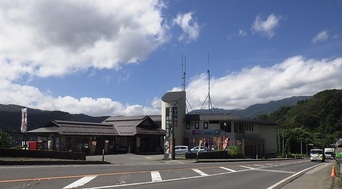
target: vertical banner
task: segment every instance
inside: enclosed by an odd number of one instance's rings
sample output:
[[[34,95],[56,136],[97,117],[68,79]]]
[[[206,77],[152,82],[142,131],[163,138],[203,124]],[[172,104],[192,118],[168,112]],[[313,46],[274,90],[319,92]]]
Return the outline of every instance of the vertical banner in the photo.
[[[22,108],[22,116],[21,131],[22,133],[26,133],[27,129],[27,108]]]
[[[227,150],[226,149],[228,145],[229,138],[225,137],[223,144],[223,150]]]

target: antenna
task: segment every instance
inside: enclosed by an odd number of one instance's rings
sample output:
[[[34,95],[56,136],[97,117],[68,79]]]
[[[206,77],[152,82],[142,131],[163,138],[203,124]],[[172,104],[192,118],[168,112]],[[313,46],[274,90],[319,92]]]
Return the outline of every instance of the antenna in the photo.
[[[186,79],[185,81],[186,71],[186,57],[184,57],[183,52],[183,40],[182,43],[182,58],[181,56],[182,62],[181,60],[182,64],[182,90],[185,91],[186,83],[185,85]]]
[[[198,113],[200,113],[200,110],[201,112],[203,106],[208,99],[208,113],[210,114],[214,113],[214,111],[211,100],[210,93],[210,73],[209,58],[209,53],[208,56],[208,67],[207,71],[208,87],[208,94]]]
[[[186,56],[184,56],[183,45],[183,40],[182,42],[181,56],[182,72],[182,91],[185,91],[186,87]],[[187,98],[186,99],[186,113],[189,112],[188,107],[190,107],[191,111],[193,110]]]

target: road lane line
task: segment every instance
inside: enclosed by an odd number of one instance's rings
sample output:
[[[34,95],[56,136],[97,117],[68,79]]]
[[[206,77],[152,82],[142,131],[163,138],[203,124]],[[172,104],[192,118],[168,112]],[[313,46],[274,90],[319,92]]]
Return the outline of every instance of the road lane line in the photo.
[[[202,176],[207,176],[209,175],[203,172],[198,169],[191,169]]]
[[[307,171],[316,167],[320,165],[318,164],[313,166],[312,166],[298,172],[282,180],[267,188],[268,189],[272,189],[279,188],[285,185],[286,185],[287,180],[289,182],[290,182],[298,177],[299,177]]]
[[[219,167],[222,169],[232,172],[236,172],[236,170],[231,169],[224,167]]]
[[[320,166],[313,169],[305,173],[308,174],[312,174],[320,170],[321,169],[331,165],[330,163],[324,163],[321,168],[321,166]]]
[[[151,174],[152,182],[158,182],[162,181],[161,175],[160,175],[159,171],[152,171]]]
[[[87,183],[94,179],[95,178],[97,177],[95,176],[86,176],[64,187],[63,189],[69,189],[78,187],[82,186]]]

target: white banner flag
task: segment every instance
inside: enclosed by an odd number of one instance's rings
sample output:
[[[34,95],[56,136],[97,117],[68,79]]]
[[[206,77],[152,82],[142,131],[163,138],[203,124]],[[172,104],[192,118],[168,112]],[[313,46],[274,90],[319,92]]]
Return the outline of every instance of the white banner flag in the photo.
[[[22,108],[22,119],[21,128],[21,132],[24,133],[27,131],[27,108]]]

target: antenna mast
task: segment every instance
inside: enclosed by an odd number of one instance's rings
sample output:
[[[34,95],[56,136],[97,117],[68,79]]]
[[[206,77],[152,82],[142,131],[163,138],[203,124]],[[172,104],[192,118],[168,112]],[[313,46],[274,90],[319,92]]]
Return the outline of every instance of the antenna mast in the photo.
[[[183,49],[183,40],[182,43],[182,51],[181,49],[182,53],[181,52],[182,56],[181,54],[182,58],[181,56],[182,69],[182,91],[185,91],[186,87],[186,56],[184,56]],[[192,108],[187,98],[186,99],[186,112],[188,112],[188,105],[190,108],[192,112]]]
[[[208,94],[206,98],[199,111],[200,114],[200,110],[201,112],[203,106],[208,99],[208,113],[210,114],[214,113],[214,111],[211,100],[210,93],[210,74],[209,59],[209,53],[208,56],[208,67],[207,71],[208,83]]]
[[[185,85],[186,79],[185,81],[186,71],[186,57],[184,57],[183,52],[183,40],[182,43],[182,58],[181,56],[182,61],[181,59],[182,65],[182,90],[185,91],[186,83]]]

